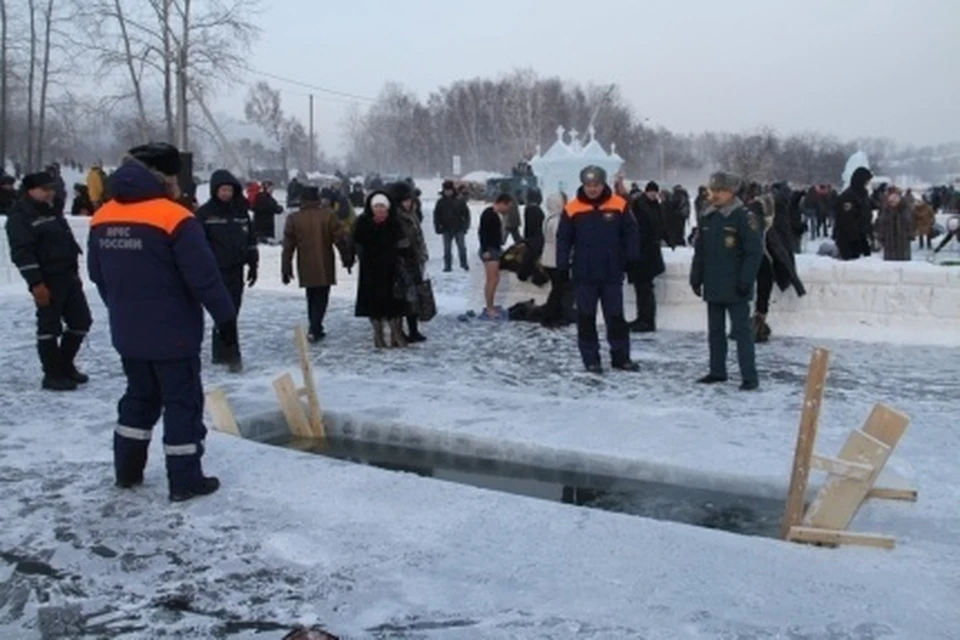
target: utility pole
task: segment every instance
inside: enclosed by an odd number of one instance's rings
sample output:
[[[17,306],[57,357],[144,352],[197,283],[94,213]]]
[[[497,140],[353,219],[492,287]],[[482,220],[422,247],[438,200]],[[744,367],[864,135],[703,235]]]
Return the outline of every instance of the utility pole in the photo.
[[[309,95],[309,171],[311,172],[315,171],[315,152],[314,129],[314,96],[311,92]]]

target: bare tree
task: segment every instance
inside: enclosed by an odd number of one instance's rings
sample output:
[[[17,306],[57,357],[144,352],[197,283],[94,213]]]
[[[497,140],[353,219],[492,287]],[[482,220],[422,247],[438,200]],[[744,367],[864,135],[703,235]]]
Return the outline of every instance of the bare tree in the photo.
[[[50,66],[51,34],[53,23],[54,0],[47,0],[46,8],[43,13],[44,27],[43,57],[41,74],[40,95],[38,109],[38,128],[36,140],[36,161],[38,166],[42,166],[45,141],[45,131],[47,104],[47,98],[50,79]]]
[[[274,89],[266,82],[260,81],[250,88],[244,107],[244,113],[247,121],[260,127],[270,140],[282,145],[284,118],[284,114],[281,104],[280,92]]]
[[[0,0],[0,172],[5,171],[7,152],[8,108],[9,102],[7,65],[8,66],[7,54],[8,48],[8,21],[6,0]]]
[[[29,24],[30,37],[29,42],[29,59],[27,105],[27,129],[26,166],[28,171],[34,168],[34,97],[36,62],[36,51],[37,45],[35,0],[28,0]]]
[[[251,19],[259,11],[259,0],[94,0],[73,0],[81,9],[86,40],[96,52],[103,72],[122,69],[127,81],[126,92],[116,97],[135,101],[141,131],[153,130],[156,113],[151,110],[150,86],[161,86],[160,101],[165,132],[162,136],[186,149],[189,145],[189,109],[194,88],[202,95],[213,90],[220,81],[233,79],[238,71],[246,66],[244,59],[248,47],[259,32]]]
[[[166,141],[172,143],[176,135],[173,102],[174,70],[174,54],[173,43],[169,26],[170,23],[172,0],[150,0],[151,5],[154,9],[159,24],[163,25],[161,37],[161,47],[160,51],[163,86],[162,92],[163,96],[164,118],[166,129]]]

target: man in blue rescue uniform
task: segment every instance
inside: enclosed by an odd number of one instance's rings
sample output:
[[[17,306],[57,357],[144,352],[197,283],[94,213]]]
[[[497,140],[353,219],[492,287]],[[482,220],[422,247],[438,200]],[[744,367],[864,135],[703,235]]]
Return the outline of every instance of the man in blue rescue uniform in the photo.
[[[726,314],[730,315],[732,327],[731,335],[737,344],[738,361],[742,379],[741,390],[748,391],[757,389],[759,385],[755,359],[755,347],[750,315],[750,302],[753,298],[756,279],[763,256],[762,234],[760,220],[735,196],[741,184],[737,176],[722,171],[711,175],[708,186],[711,207],[700,220],[690,278],[690,284],[695,294],[707,301],[710,362],[709,374],[697,381],[703,385],[727,382],[727,353]]]
[[[243,194],[241,184],[229,171],[221,169],[213,172],[210,181],[210,200],[195,211],[196,218],[201,224],[218,266],[221,278],[239,315],[244,289],[244,266],[248,268],[246,282],[248,286],[253,287],[257,279],[259,255],[256,233],[248,212],[248,203]],[[232,372],[239,372],[242,368],[239,338],[232,347],[225,345],[215,326],[212,336],[212,359],[214,364],[227,364]]]
[[[79,274],[80,248],[62,212],[57,212],[53,203],[55,195],[54,177],[45,172],[26,175],[23,180],[21,197],[13,206],[6,223],[12,261],[17,266],[33,297],[37,310],[37,347],[43,370],[42,388],[55,391],[71,391],[90,379],[76,369],[74,360],[92,323],[91,316]]]
[[[114,455],[117,487],[130,488],[142,484],[152,428],[163,413],[164,443],[170,500],[178,502],[215,492],[220,487],[218,478],[204,476],[201,465],[206,431],[202,418],[204,400],[200,372],[200,353],[204,327],[203,308],[211,314],[226,345],[236,345],[236,313],[202,229],[193,214],[174,202],[179,194],[176,177],[180,170],[180,154],[174,146],[153,142],[133,149],[109,180],[113,200],[101,207],[92,218],[88,250],[88,271],[108,309],[112,342],[120,355],[128,386],[118,405],[119,417],[114,436]]]
[[[568,202],[558,225],[557,240],[557,268],[561,270],[572,268],[578,318],[578,345],[583,363],[590,373],[602,374],[596,319],[598,302],[602,305],[613,369],[636,371],[640,368],[631,360],[629,328],[624,316],[623,301],[623,281],[626,270],[639,259],[638,225],[625,200],[614,193],[606,183],[606,172],[598,166],[587,166],[580,174],[582,184],[575,198]]]

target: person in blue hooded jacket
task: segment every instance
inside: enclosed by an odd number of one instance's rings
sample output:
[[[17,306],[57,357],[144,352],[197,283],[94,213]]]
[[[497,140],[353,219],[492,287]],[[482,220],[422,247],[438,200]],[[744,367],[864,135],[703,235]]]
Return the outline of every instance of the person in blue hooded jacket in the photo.
[[[563,270],[572,268],[578,318],[578,345],[585,368],[592,373],[602,373],[596,319],[598,303],[602,306],[613,369],[636,372],[640,367],[631,360],[629,328],[624,317],[623,282],[625,273],[639,258],[639,235],[636,219],[628,210],[628,203],[606,184],[606,173],[601,167],[589,166],[580,171],[581,185],[575,198],[567,203],[559,223],[557,237],[557,268]]]
[[[130,149],[130,155],[109,179],[113,199],[100,208],[92,218],[88,244],[88,272],[108,310],[112,344],[119,354],[128,385],[118,405],[118,423],[114,435],[114,458],[117,487],[130,489],[142,484],[152,429],[163,413],[165,451],[170,500],[181,501],[217,491],[220,480],[203,475],[201,460],[204,453],[203,394],[200,359],[205,308],[217,324],[221,338],[228,346],[236,343],[236,313],[200,224],[191,212],[176,203],[180,155],[175,147],[160,142]]]
[[[224,283],[238,313],[241,307],[244,288],[244,267],[247,267],[246,284],[251,287],[257,282],[259,255],[256,233],[248,212],[248,202],[244,196],[240,182],[227,170],[213,171],[210,182],[210,199],[196,211],[196,216],[202,225],[206,236],[217,262]],[[214,364],[227,364],[232,372],[239,372],[242,368],[242,357],[238,339],[233,348],[226,348],[215,326],[212,337],[212,359]]]

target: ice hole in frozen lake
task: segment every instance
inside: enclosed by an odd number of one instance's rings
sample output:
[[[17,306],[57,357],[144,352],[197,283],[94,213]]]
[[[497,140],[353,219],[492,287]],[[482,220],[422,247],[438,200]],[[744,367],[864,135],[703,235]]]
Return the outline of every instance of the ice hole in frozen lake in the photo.
[[[393,472],[412,473],[422,477],[576,506],[656,519],[756,536],[777,537],[785,501],[769,496],[744,495],[720,488],[701,488],[618,476],[602,465],[591,465],[591,455],[574,453],[578,461],[573,465],[559,461],[561,456],[541,453],[540,447],[502,442],[500,448],[486,451],[471,438],[456,436],[423,436],[429,432],[412,427],[384,426],[380,433],[377,425],[350,426],[350,421],[326,418],[328,438],[324,441],[294,439],[288,434],[282,416],[276,414],[242,425],[247,436],[265,443],[313,453],[348,463],[366,465]]]

